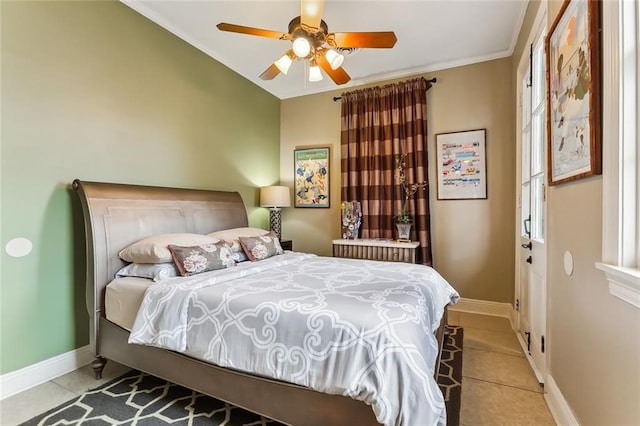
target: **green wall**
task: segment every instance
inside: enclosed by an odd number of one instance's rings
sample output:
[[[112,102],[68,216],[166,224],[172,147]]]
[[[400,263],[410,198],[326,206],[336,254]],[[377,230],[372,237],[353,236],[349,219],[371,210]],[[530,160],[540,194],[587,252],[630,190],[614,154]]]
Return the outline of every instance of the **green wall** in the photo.
[[[0,373],[7,373],[88,344],[88,317],[85,310],[81,226],[76,215],[77,202],[69,189],[72,179],[182,187],[239,190],[248,208],[251,225],[267,227],[267,211],[257,207],[257,187],[279,181],[279,147],[280,101],[119,2],[2,2],[1,7],[2,65],[1,214],[1,331]],[[33,241],[33,253],[20,259],[8,256],[4,249],[8,240],[23,236]]]

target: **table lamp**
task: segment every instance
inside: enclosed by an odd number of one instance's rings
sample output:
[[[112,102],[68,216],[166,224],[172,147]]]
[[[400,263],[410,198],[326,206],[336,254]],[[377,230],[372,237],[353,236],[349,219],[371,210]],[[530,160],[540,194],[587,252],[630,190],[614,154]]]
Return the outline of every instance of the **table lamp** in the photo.
[[[281,207],[289,207],[291,203],[290,200],[290,191],[288,187],[284,186],[269,186],[260,188],[260,207],[268,207],[270,210],[270,230],[275,233],[279,240],[281,240]]]

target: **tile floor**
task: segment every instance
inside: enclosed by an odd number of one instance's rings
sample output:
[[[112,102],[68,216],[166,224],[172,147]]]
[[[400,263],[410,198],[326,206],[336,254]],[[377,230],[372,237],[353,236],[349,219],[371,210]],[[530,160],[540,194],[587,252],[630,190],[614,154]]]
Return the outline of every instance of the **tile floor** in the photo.
[[[462,386],[460,422],[461,426],[488,425],[556,425],[544,399],[542,386],[538,382],[524,354],[508,319],[499,317],[471,314],[463,312],[449,311],[449,324],[462,326],[464,330]]]
[[[80,395],[86,391],[116,378],[131,369],[114,362],[108,362],[103,372],[102,380],[95,380],[93,371],[89,365],[18,394],[0,401],[0,426],[15,426]]]
[[[463,381],[460,420],[461,426],[486,425],[556,425],[543,398],[543,389],[538,383],[522,351],[508,320],[504,318],[449,311],[449,323],[464,327],[463,358]],[[91,368],[87,366],[4,400],[0,402],[0,424],[4,426],[17,425],[86,391],[123,374],[128,368],[109,361],[100,382],[95,380]]]

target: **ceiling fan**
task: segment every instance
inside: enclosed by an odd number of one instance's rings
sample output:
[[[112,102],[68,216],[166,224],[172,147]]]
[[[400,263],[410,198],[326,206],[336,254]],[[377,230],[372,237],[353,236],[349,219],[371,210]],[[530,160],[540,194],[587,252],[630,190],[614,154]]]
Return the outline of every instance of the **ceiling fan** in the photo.
[[[226,23],[220,23],[216,26],[219,30],[291,41],[291,47],[287,52],[264,71],[259,77],[264,80],[271,80],[281,73],[286,74],[295,59],[304,59],[309,61],[309,81],[318,81],[323,79],[320,67],[324,70],[335,83],[339,85],[347,83],[351,78],[341,66],[345,56],[340,52],[348,49],[359,48],[391,48],[396,44],[397,39],[393,31],[377,32],[351,32],[329,33],[326,22],[321,19],[325,0],[301,0],[301,14],[290,21],[287,33]]]

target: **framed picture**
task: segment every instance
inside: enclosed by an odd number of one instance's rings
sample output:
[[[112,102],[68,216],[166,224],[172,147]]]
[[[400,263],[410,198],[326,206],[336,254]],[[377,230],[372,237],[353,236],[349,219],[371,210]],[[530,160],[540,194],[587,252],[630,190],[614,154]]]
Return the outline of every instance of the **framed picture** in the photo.
[[[485,139],[486,129],[466,131],[436,134],[437,187],[437,199],[442,200],[473,199],[487,199],[486,166]]]
[[[294,150],[294,189],[295,207],[321,208],[329,208],[329,167],[330,159],[328,146],[321,148],[298,149]]]
[[[545,40],[547,92],[547,133],[548,181],[550,186],[601,173],[600,63],[599,1],[577,0],[565,0]]]

